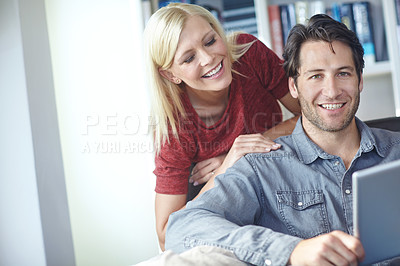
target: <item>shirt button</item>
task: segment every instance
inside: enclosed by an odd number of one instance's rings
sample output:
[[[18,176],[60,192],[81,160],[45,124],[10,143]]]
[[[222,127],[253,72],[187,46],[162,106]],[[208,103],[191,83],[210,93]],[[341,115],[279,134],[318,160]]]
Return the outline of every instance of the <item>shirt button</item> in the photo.
[[[339,161],[335,161],[334,165],[335,163],[335,166],[337,166],[341,163]]]
[[[351,195],[351,190],[347,189],[346,188],[345,193],[349,195],[350,193]]]
[[[265,265],[271,265],[272,264],[271,260],[267,259],[265,261]]]
[[[298,206],[302,206],[304,204],[302,202],[298,202]]]

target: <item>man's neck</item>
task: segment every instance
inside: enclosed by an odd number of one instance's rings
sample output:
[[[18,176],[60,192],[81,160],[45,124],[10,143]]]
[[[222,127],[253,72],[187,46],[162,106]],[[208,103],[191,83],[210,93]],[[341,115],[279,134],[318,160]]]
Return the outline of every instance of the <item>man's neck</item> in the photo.
[[[324,131],[309,124],[305,125],[303,121],[303,127],[306,133],[311,140],[327,153],[341,157],[347,170],[350,166],[350,165],[360,146],[361,137],[355,122],[355,120],[353,120],[350,125],[341,131],[333,132]]]

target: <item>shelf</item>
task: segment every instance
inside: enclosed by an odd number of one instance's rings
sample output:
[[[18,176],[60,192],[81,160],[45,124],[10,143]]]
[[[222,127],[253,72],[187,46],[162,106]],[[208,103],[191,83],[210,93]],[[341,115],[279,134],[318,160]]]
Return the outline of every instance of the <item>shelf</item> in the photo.
[[[381,34],[379,37],[375,36],[380,45],[386,45],[386,49],[387,55],[385,56],[380,55],[382,58],[387,57],[387,61],[372,62],[366,59],[363,77],[369,80],[364,86],[371,86],[371,89],[380,90],[383,92],[392,91],[392,95],[390,101],[393,101],[393,108],[397,116],[400,116],[400,74],[400,55],[398,31],[396,18],[395,7],[395,0],[368,0],[371,4],[372,8],[371,12],[373,17],[377,18],[374,24],[374,30],[377,34]],[[265,43],[268,47],[272,47],[272,41],[271,34],[269,30],[268,5],[285,4],[297,2],[294,0],[254,0],[254,4],[256,9],[256,16],[258,27],[258,36],[261,41]],[[372,101],[376,99],[375,98],[368,98],[367,101]],[[381,38],[386,38],[386,42],[384,41],[380,42]],[[326,3],[331,2],[327,0],[322,0]],[[347,2],[357,2],[354,0],[350,0]],[[336,2],[342,2],[342,0]]]
[[[390,62],[388,61],[381,61],[383,62],[378,62],[370,63],[370,65],[367,61],[366,63],[363,74],[364,77],[371,77],[388,74],[391,74],[392,71]]]

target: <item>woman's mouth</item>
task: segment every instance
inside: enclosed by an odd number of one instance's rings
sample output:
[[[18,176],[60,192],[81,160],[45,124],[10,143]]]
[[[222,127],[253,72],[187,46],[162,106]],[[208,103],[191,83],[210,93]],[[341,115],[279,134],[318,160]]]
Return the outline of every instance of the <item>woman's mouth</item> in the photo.
[[[204,75],[203,74],[202,78],[210,78],[218,75],[222,68],[222,62],[215,67],[215,68]]]

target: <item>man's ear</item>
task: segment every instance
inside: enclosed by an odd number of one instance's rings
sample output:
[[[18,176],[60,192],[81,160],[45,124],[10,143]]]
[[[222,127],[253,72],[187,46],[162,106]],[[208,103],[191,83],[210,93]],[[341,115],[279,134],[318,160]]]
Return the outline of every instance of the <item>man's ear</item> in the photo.
[[[178,78],[173,75],[173,73],[168,70],[163,70],[159,68],[158,70],[161,76],[163,76],[163,77],[171,82],[175,83],[176,84],[180,84],[182,81]]]
[[[290,92],[293,98],[298,98],[298,93],[296,85],[293,77],[289,77],[288,83],[289,89]]]
[[[361,72],[360,76],[359,89],[360,92],[362,92],[363,88],[363,77]]]

